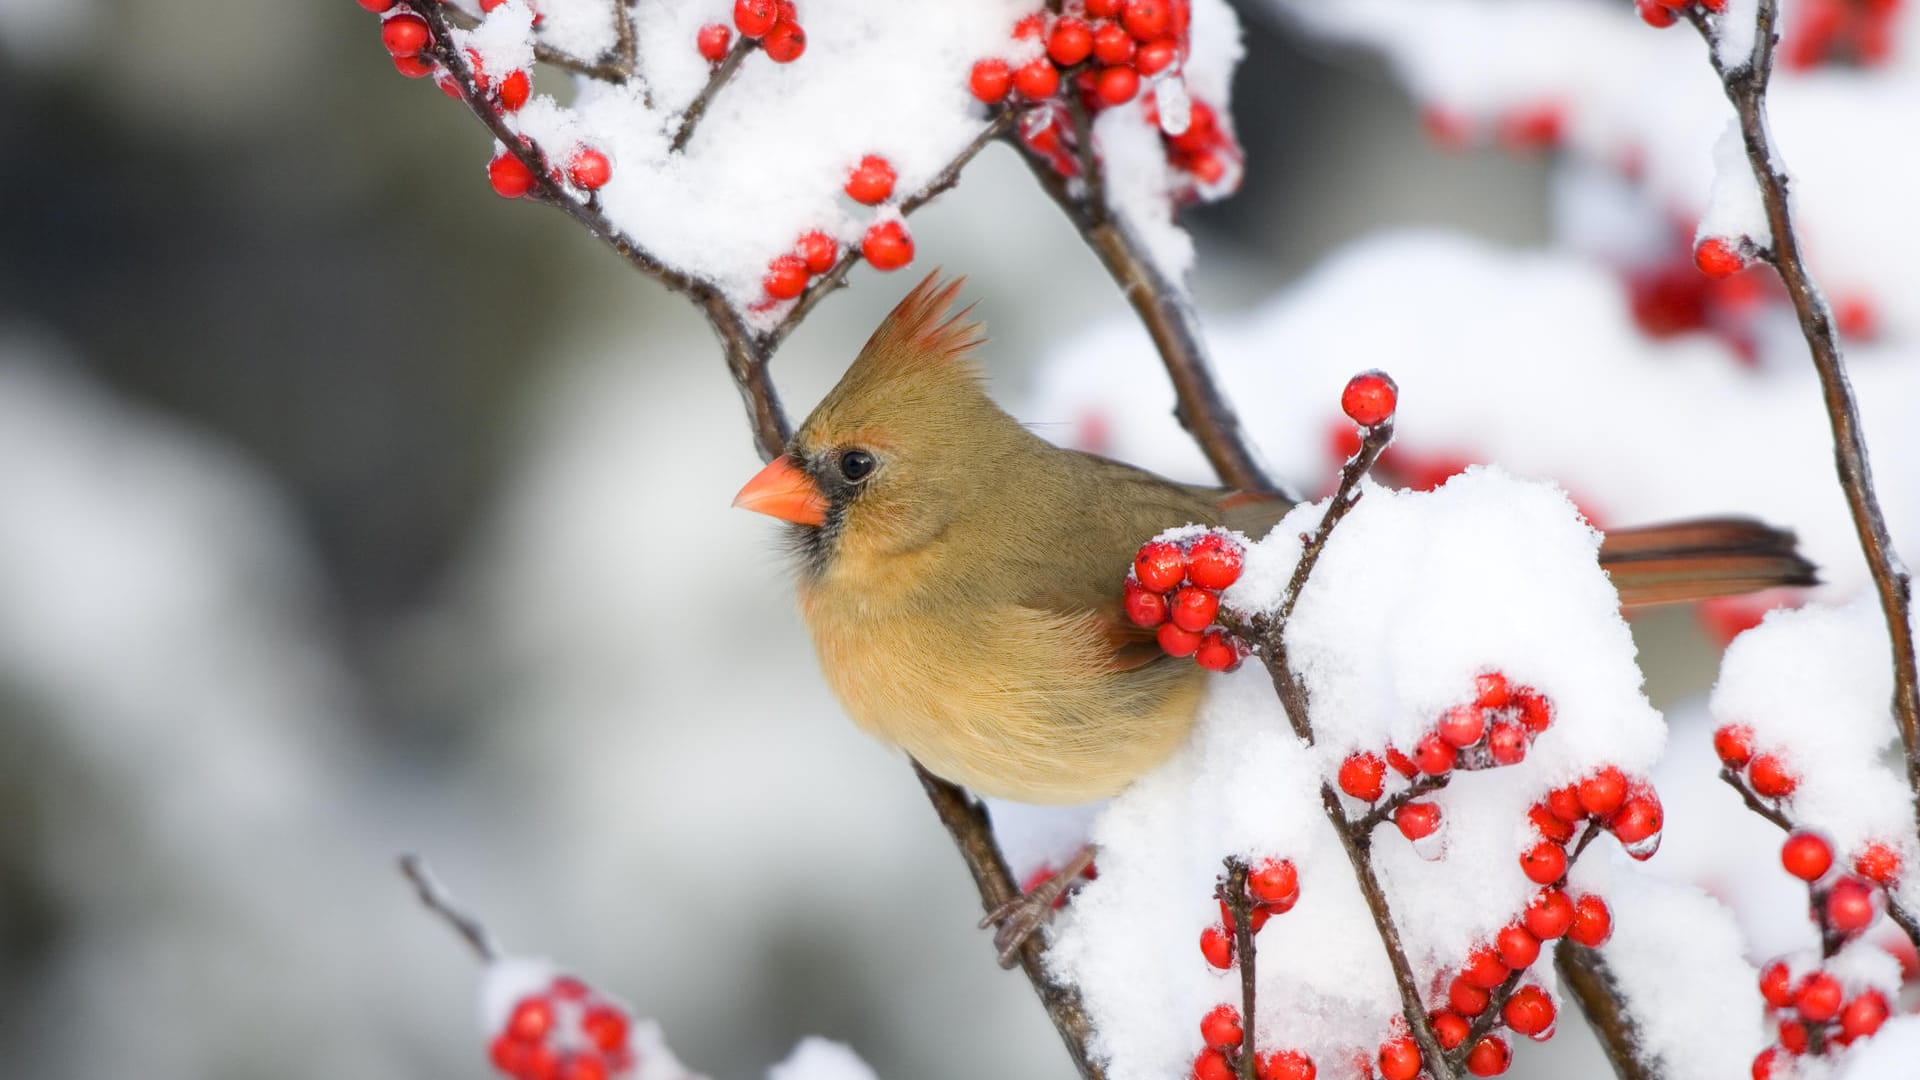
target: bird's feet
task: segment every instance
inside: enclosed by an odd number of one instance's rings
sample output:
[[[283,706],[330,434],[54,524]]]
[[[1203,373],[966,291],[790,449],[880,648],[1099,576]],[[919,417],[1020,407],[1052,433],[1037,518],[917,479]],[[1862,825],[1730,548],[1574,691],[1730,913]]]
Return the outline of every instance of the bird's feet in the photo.
[[[1000,966],[1009,969],[1018,966],[1020,950],[1026,942],[1047,923],[1068,892],[1078,884],[1086,870],[1093,864],[1095,849],[1091,844],[1081,849],[1063,869],[1049,876],[1025,892],[1006,901],[989,912],[979,924],[981,928],[995,927],[994,942]]]

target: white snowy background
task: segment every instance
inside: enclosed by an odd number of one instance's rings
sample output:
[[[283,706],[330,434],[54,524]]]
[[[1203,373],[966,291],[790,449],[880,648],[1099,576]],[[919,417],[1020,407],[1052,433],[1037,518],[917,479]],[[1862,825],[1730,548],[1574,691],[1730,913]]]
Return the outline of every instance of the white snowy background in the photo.
[[[487,1075],[471,1005],[478,969],[412,902],[391,857],[417,849],[513,949],[550,956],[659,1020],[679,1056],[714,1077],[760,1075],[810,1033],[851,1044],[880,1076],[1059,1076],[1065,1063],[1023,980],[995,969],[964,877],[903,764],[847,725],[818,679],[766,524],[725,507],[756,459],[704,323],[553,214],[497,200],[480,177],[486,137],[429,86],[395,78],[363,11],[335,6],[25,4],[0,10],[0,83],[68,125],[12,113],[13,145],[47,149],[0,162],[8,205],[65,207],[0,229],[0,593],[0,1058],[46,1078]],[[1778,307],[1722,305],[1713,331],[1650,339],[1632,319],[1628,280],[1683,253],[1708,202],[1724,109],[1689,30],[1647,30],[1623,4],[1380,3],[1256,8],[1235,94],[1249,177],[1232,205],[1200,215],[1195,284],[1223,378],[1266,457],[1305,491],[1323,486],[1339,385],[1357,368],[1386,366],[1402,385],[1401,451],[1557,480],[1604,523],[1740,510],[1796,527],[1842,601],[1862,584],[1812,385]],[[993,148],[955,192],[913,219],[919,260],[892,277],[862,271],[782,349],[776,373],[796,415],[827,387],[875,320],[925,267],[965,271],[990,327],[997,394],[1045,434],[1197,478],[1200,460],[1168,417],[1164,380],[1110,285],[1008,151]],[[1920,211],[1896,192],[1920,154],[1887,119],[1920,112],[1917,66],[1781,78],[1776,130],[1801,186],[1813,269],[1837,291],[1870,296],[1879,332],[1849,347],[1889,519],[1906,552],[1920,551],[1920,298],[1911,264]],[[1808,945],[1800,888],[1776,868],[1777,835],[1712,779],[1709,706],[1718,646],[1685,614],[1642,620],[1640,662],[1671,727],[1655,777],[1668,811],[1668,837],[1651,875],[1701,885],[1734,908],[1749,961]],[[1553,163],[1490,149],[1442,155],[1420,137],[1417,108],[1438,105],[1482,124],[1545,98],[1561,103],[1572,154]],[[1520,1047],[1514,1075],[1590,1075],[1601,1065],[1575,1023],[1548,1045]],[[1650,883],[1622,889],[1616,914],[1697,906]],[[838,1051],[808,1043],[779,1076],[841,1075]],[[1900,1062],[1891,1029],[1863,1059]],[[1296,18],[1346,42],[1335,49],[1301,36]],[[1725,970],[1726,941],[1703,935],[1696,944]],[[1178,977],[1209,978],[1189,945]],[[416,551],[403,576],[378,554]]]

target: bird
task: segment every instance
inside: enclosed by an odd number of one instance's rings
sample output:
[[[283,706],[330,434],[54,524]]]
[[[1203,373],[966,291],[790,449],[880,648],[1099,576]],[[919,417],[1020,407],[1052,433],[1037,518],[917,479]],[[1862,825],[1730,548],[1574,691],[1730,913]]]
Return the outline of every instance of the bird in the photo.
[[[1050,444],[992,401],[974,354],[985,339],[969,308],[950,314],[964,279],[941,281],[937,271],[923,280],[887,315],[838,382],[793,434],[785,448],[740,490],[733,505],[784,520],[796,568],[799,607],[826,680],[857,727],[904,750],[933,774],[980,794],[1034,804],[1079,804],[1109,798],[1171,756],[1187,738],[1205,694],[1207,671],[1158,649],[1152,631],[1132,624],[1122,608],[1122,585],[1139,545],[1169,528],[1196,523],[1263,537],[1294,504],[1282,495],[1179,483],[1119,461]],[[1626,604],[1665,603],[1814,582],[1813,567],[1795,552],[1792,534],[1748,519],[1720,518],[1616,532],[1603,543],[1599,556]]]

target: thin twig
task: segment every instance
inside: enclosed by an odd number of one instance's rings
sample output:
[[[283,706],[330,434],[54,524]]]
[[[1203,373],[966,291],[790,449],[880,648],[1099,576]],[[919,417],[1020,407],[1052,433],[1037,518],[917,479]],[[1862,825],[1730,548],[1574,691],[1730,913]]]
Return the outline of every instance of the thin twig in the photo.
[[[1216,887],[1216,894],[1230,914],[1235,938],[1235,959],[1240,973],[1242,1042],[1233,1066],[1240,1080],[1256,1080],[1256,956],[1255,933],[1252,926],[1252,903],[1247,886],[1250,867],[1239,857],[1229,857],[1224,862],[1227,873],[1225,881]]]
[[[533,51],[536,61],[580,75],[611,83],[625,83],[631,78],[634,68],[630,23],[616,7],[617,28],[623,35],[618,50],[612,58],[590,61],[537,41]],[[473,30],[479,25],[480,20],[464,10],[445,4],[431,5],[444,9],[447,23],[462,30]]]
[[[491,963],[500,955],[499,950],[485,926],[477,919],[458,908],[421,857],[415,854],[403,854],[398,861],[401,872],[413,885],[421,904],[445,922],[463,938],[483,962]]]
[[[1729,68],[1718,55],[1709,17],[1690,7],[1689,16],[1707,44],[1711,61],[1736,112],[1749,164],[1762,198],[1772,238],[1766,256],[1785,285],[1819,377],[1834,439],[1836,466],[1848,507],[1877,591],[1891,642],[1894,676],[1893,710],[1905,749],[1906,769],[1913,795],[1915,827],[1920,831],[1920,663],[1916,659],[1911,611],[1911,577],[1895,551],[1878,502],[1856,402],[1841,355],[1829,307],[1804,263],[1792,217],[1788,178],[1772,146],[1765,109],[1777,38],[1777,0],[1759,0],[1753,51],[1744,63]]]
[[[669,147],[675,152],[683,151],[712,101],[731,79],[748,54],[760,46],[760,40],[741,35],[726,56],[714,70],[699,93],[680,115],[678,128]]]
[[[1561,980],[1577,1002],[1603,1048],[1619,1080],[1664,1080],[1652,1063],[1644,1061],[1640,1035],[1602,953],[1562,938],[1555,947],[1554,961]]]
[[[1381,823],[1391,820],[1400,807],[1431,792],[1445,788],[1450,783],[1451,773],[1437,774],[1423,774],[1414,778],[1408,786],[1383,800],[1360,818],[1353,821],[1351,827],[1368,835]]]

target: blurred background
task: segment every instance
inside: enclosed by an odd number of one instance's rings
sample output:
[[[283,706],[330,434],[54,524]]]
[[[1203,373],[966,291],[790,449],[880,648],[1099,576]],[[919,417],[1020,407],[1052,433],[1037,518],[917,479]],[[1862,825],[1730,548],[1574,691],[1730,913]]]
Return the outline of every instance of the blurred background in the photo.
[[[513,950],[550,956],[660,1020],[681,1057],[714,1077],[755,1076],[807,1032],[853,1043],[883,1077],[1060,1076],[1065,1059],[1023,979],[995,968],[971,888],[902,760],[854,731],[819,682],[771,528],[727,504],[757,463],[736,398],[702,318],[554,212],[497,199],[483,179],[488,140],[428,83],[400,80],[356,5],[10,0],[0,15],[0,447],[0,1062],[40,1079],[488,1076],[471,1004],[478,965],[410,897],[393,859],[416,850]],[[1547,236],[1549,158],[1436,150],[1409,98],[1370,54],[1317,41],[1265,11],[1249,12],[1234,106],[1248,177],[1237,197],[1187,213],[1200,253],[1193,286],[1203,308],[1228,315],[1272,295],[1341,244],[1389,226],[1439,224],[1522,247]],[[994,146],[914,225],[925,264],[966,272],[995,339],[988,358],[1002,399],[1020,401],[1044,352],[1091,322],[1123,318],[1121,298],[1009,150]],[[796,415],[821,394],[918,270],[888,278],[862,268],[781,350],[775,375]],[[1649,624],[1664,640],[1648,667],[1658,705],[1710,683],[1713,652],[1682,617]]]

